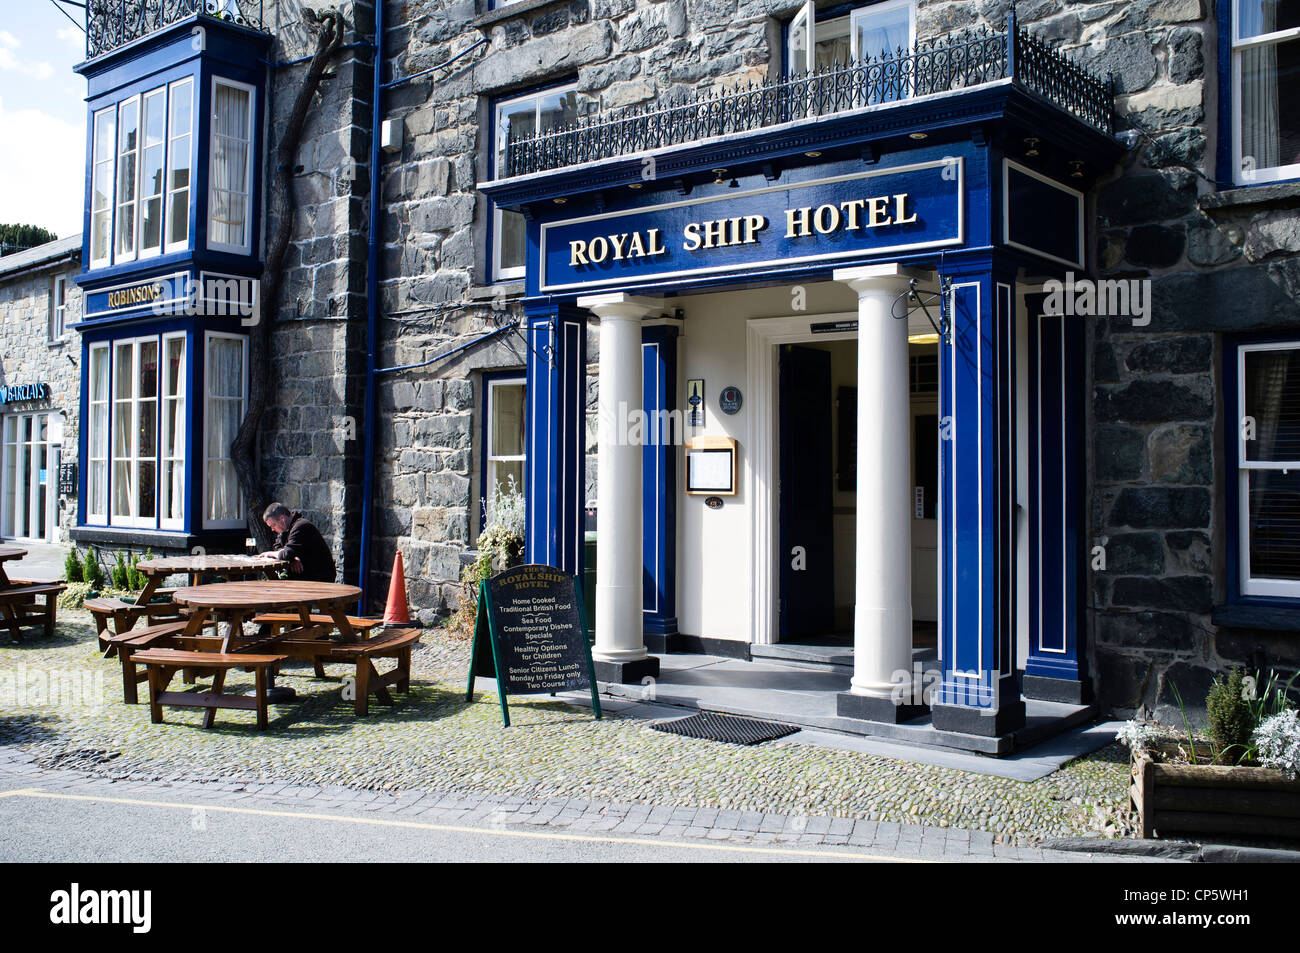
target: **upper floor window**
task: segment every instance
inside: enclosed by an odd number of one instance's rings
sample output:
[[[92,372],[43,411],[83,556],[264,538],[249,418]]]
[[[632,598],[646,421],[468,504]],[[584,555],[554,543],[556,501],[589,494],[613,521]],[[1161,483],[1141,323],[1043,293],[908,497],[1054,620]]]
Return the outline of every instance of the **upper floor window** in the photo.
[[[506,174],[506,149],[509,139],[552,130],[575,121],[578,117],[576,88],[570,85],[535,92],[498,101],[494,105],[492,156],[494,177],[500,178]],[[491,249],[491,279],[497,281],[522,278],[525,272],[526,222],[520,213],[494,207]]]
[[[878,59],[899,49],[907,50],[915,44],[915,9],[913,0],[886,0],[880,3],[855,9],[844,15],[817,22],[814,2],[808,2],[791,21],[787,35],[786,73],[793,76],[821,70],[868,58]]]
[[[47,337],[48,342],[56,342],[62,340],[64,335],[66,316],[67,292],[67,276],[55,276],[52,280],[48,320]]]
[[[208,246],[213,249],[247,254],[251,249],[252,128],[254,87],[222,79],[214,79],[213,96],[211,171],[208,232]]]
[[[128,98],[110,107],[94,112],[92,123],[90,267],[100,267],[153,256],[187,246],[189,238],[189,186],[191,166],[193,80],[188,78]]]
[[[1300,598],[1300,340],[1291,342],[1241,345],[1237,351],[1238,417],[1240,421],[1237,458],[1240,590],[1245,595]]]
[[[1234,0],[1232,40],[1232,109],[1234,166],[1238,183],[1253,183],[1300,177],[1300,5],[1274,0]]]

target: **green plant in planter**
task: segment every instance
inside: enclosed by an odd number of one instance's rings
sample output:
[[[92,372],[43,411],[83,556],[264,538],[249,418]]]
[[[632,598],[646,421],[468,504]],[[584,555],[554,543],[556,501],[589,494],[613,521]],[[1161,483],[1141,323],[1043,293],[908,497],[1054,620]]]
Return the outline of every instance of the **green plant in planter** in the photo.
[[[1206,702],[1209,735],[1216,751],[1216,761],[1240,760],[1251,752],[1251,735],[1256,725],[1250,703],[1246,696],[1243,671],[1235,666],[1226,678],[1219,676],[1215,678],[1207,695]]]
[[[83,581],[89,584],[91,589],[96,591],[103,588],[106,579],[95,549],[92,545],[87,551],[83,560],[82,573]]]
[[[83,581],[83,566],[81,558],[76,548],[70,549],[65,558],[64,570],[65,580],[68,584],[75,583],[79,583]]]

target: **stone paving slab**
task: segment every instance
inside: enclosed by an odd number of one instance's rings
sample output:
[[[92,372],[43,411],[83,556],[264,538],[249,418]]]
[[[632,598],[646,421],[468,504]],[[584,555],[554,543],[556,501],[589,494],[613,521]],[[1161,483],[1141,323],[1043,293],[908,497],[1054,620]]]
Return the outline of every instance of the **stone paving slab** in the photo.
[[[263,783],[119,780],[93,777],[72,770],[39,768],[22,754],[0,747],[0,792],[30,789],[54,793],[184,805],[188,807],[303,811],[342,817],[387,816],[408,820],[418,813],[419,823],[468,826],[497,830],[522,829],[550,830],[575,836],[602,836],[670,841],[765,845],[779,849],[833,849],[874,859],[950,862],[1140,862],[1151,858],[1075,850],[1059,851],[995,844],[988,832],[817,816],[765,814],[728,810],[591,802],[574,799],[527,800],[522,798],[452,792],[410,791],[392,793]]]

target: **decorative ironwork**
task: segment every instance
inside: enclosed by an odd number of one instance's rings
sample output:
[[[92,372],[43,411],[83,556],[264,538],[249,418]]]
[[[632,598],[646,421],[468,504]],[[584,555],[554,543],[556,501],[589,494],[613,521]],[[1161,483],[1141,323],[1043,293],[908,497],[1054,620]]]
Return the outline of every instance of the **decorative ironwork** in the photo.
[[[86,7],[86,57],[90,59],[111,51],[178,21],[199,13],[263,31],[263,0],[88,0]]]
[[[606,114],[596,114],[560,128],[508,140],[505,169],[510,176],[550,170],[738,133],[748,132],[800,119],[820,117],[852,109],[976,87],[1006,79],[1051,102],[1108,135],[1113,132],[1113,93],[1109,80],[1101,80],[1019,27],[1013,11],[1008,17],[1006,33],[982,28],[923,41],[910,49],[898,49],[887,55],[830,67],[767,84],[754,84],[725,91],[699,94],[675,104],[629,107]]]

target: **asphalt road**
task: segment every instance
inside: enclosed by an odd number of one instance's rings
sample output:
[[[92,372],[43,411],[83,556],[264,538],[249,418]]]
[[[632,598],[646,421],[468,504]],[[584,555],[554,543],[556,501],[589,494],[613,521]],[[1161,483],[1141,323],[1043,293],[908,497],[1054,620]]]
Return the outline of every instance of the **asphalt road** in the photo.
[[[775,862],[916,861],[848,847],[807,848],[679,841],[668,839],[522,829],[519,825],[498,828],[443,824],[361,814],[222,805],[196,801],[158,801],[126,797],[13,788],[0,792],[0,861],[141,862],[189,860],[199,862],[360,862],[377,861],[452,862]]]

